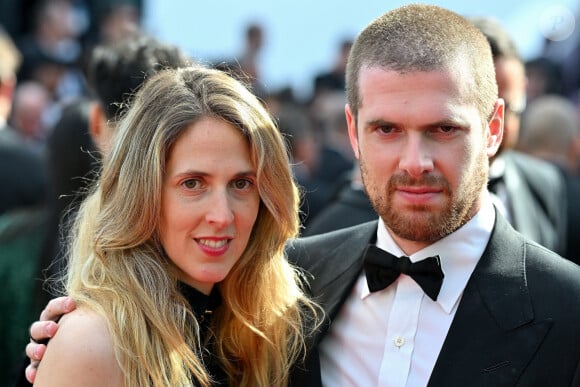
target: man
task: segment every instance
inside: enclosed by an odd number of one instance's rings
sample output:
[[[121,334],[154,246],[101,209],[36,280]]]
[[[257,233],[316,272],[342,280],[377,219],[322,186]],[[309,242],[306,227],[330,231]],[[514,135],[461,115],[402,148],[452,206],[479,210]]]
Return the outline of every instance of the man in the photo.
[[[44,162],[41,155],[37,154],[32,147],[25,143],[14,129],[7,123],[13,104],[14,91],[17,83],[16,74],[21,62],[21,55],[14,43],[8,35],[0,26],[0,179],[1,183],[0,192],[0,215],[16,209],[41,205],[45,204],[47,186],[46,175],[44,168]]]
[[[312,296],[326,308],[326,324],[318,336],[322,384],[328,386],[514,386],[567,386],[580,384],[580,335],[577,328],[580,321],[580,268],[520,235],[495,211],[487,190],[488,159],[496,153],[503,135],[504,100],[498,99],[491,54],[485,37],[474,26],[455,13],[434,6],[412,5],[395,9],[372,22],[359,34],[352,48],[347,69],[348,104],[345,109],[350,140],[361,167],[363,183],[381,220],[293,242],[288,247],[289,258],[309,272]],[[55,323],[35,323],[30,330],[34,338],[54,335]],[[42,317],[46,318],[73,306],[71,299],[54,300]],[[311,386],[320,385],[316,351],[311,352]],[[30,344],[26,351],[37,360],[45,347]],[[377,284],[381,277],[395,279],[391,284]],[[381,264],[391,261],[394,267],[380,268]],[[395,267],[414,276],[393,272]],[[410,262],[419,262],[419,271]]]
[[[546,386],[578,385],[580,381],[580,338],[577,327],[580,322],[580,268],[516,233],[501,215],[497,215],[487,191],[488,161],[497,151],[502,139],[505,103],[498,98],[492,57],[485,37],[462,17],[433,6],[402,6],[374,21],[356,38],[347,67],[348,104],[346,112],[352,146],[360,162],[363,181],[370,199],[382,220],[294,242],[288,251],[291,257],[312,274],[311,292],[327,311],[329,326],[322,334],[319,349],[323,385],[440,386]],[[370,280],[374,277],[390,277],[389,270],[372,267],[389,260],[370,246],[367,259],[364,254],[369,242],[396,256],[408,256],[411,262],[439,263],[445,275],[441,287],[425,284],[430,296],[409,275],[402,275],[382,290]]]
[[[575,104],[570,99],[560,95],[552,94],[546,94],[537,97],[528,106],[522,121],[522,133],[520,137],[519,148],[526,153],[545,160],[557,166],[561,170],[570,175],[580,176],[580,112]]]
[[[336,192],[332,196],[314,217],[305,225],[301,235],[305,237],[307,236],[316,235],[335,230],[352,226],[376,219],[378,216],[371,203],[365,191],[360,174],[360,168],[357,162],[348,175],[337,186]]]
[[[490,170],[490,180],[489,189],[501,200],[498,204],[514,228],[536,242],[568,258],[566,245],[567,223],[567,203],[565,182],[558,169],[549,163],[537,158],[531,157],[515,150],[519,140],[521,117],[526,105],[526,81],[525,66],[512,39],[499,23],[490,18],[475,18],[470,20],[484,33],[490,44],[494,61],[499,97],[505,101],[504,128],[504,137],[498,153],[493,157]]]
[[[45,205],[47,184],[44,158],[24,141],[16,130],[6,122],[14,106],[14,93],[17,83],[17,71],[21,63],[21,54],[10,37],[0,26],[0,281],[2,285],[0,300],[4,316],[0,321],[0,329],[5,337],[0,344],[0,380],[7,383],[14,380],[18,372],[18,358],[22,352],[22,347],[26,341],[27,321],[34,317],[38,312],[30,313],[29,305],[31,290],[31,282],[27,281],[35,270],[37,263],[36,256],[41,245],[46,223]]]
[[[577,108],[573,102],[565,97],[553,94],[539,96],[530,103],[523,118],[519,149],[526,153],[542,159],[556,166],[560,171],[564,179],[567,195],[567,241],[565,249],[567,258],[576,259],[576,263],[580,264],[580,240],[576,231],[580,228],[580,204],[577,199],[580,198],[580,123]]]
[[[520,117],[526,105],[526,77],[524,65],[515,45],[509,35],[495,20],[488,18],[476,18],[471,20],[484,34],[490,44],[494,60],[499,96],[505,101],[504,126],[504,136],[498,152],[492,159],[489,188],[494,194],[493,198],[500,209],[515,229],[536,242],[566,257],[573,255],[573,251],[567,249],[566,240],[569,229],[567,223],[569,205],[566,197],[565,182],[555,167],[537,158],[533,158],[514,150],[519,138]],[[374,215],[373,208],[365,202],[365,192],[346,185],[332,202],[331,200],[307,225],[303,235],[314,235],[351,225],[359,224],[360,217],[348,217],[350,211],[362,212],[366,217]]]
[[[133,94],[141,85],[146,78],[165,68],[174,68],[186,66],[192,63],[192,59],[175,46],[162,42],[143,34],[127,39],[98,46],[92,52],[87,71],[87,80],[96,97],[96,101],[91,110],[89,131],[97,147],[104,153],[108,152],[112,136],[120,118],[127,110],[130,99]]]

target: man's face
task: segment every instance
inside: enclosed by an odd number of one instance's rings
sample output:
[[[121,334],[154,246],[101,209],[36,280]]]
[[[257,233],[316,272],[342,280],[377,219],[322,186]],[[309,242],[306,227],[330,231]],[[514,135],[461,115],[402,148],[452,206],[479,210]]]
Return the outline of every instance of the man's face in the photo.
[[[497,81],[499,97],[504,99],[506,107],[505,111],[504,130],[504,134],[502,143],[500,147],[500,152],[504,149],[513,149],[517,144],[519,135],[520,119],[521,114],[525,106],[526,98],[526,82],[525,69],[523,65],[519,60],[512,58],[499,58],[494,61]]]
[[[346,111],[350,139],[356,156],[360,161],[363,181],[371,201],[393,236],[405,253],[410,254],[449,234],[467,222],[478,210],[487,183],[488,159],[496,152],[501,141],[503,105],[498,101],[491,121],[484,123],[471,95],[469,76],[453,70],[401,73],[374,67],[361,69],[359,76],[359,88],[361,102],[356,123],[349,106]]]

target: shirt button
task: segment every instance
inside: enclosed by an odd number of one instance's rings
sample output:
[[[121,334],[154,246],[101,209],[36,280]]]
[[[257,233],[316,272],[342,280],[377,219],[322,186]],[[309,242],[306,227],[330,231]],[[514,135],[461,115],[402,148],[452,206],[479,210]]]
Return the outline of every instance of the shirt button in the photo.
[[[405,343],[405,339],[403,337],[399,336],[397,336],[394,340],[394,345],[397,347],[402,347]]]

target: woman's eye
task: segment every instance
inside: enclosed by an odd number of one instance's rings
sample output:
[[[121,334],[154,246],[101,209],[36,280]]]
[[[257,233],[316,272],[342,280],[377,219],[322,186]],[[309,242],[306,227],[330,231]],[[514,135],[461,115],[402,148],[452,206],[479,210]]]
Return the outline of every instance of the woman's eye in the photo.
[[[200,186],[201,185],[200,180],[196,179],[189,179],[182,182],[182,184],[183,186],[188,189],[198,189]]]
[[[238,179],[233,182],[234,189],[235,188],[239,190],[242,190],[250,188],[253,184],[253,182],[247,179]]]

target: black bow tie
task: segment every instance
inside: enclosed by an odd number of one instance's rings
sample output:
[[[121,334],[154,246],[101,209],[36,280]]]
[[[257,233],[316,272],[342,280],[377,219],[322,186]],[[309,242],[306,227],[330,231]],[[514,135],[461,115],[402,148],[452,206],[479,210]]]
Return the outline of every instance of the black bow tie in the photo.
[[[490,177],[488,180],[488,185],[487,183],[488,189],[489,191],[496,194],[498,193],[498,187],[499,187],[505,184],[503,175],[497,175],[499,176]]]
[[[409,258],[405,256],[398,258],[374,245],[369,245],[366,250],[364,256],[364,268],[369,290],[373,292],[381,290],[393,283],[401,273],[408,275],[415,281],[432,300],[436,301],[442,285],[444,274],[442,270],[439,256],[430,257],[420,261],[412,263]]]

